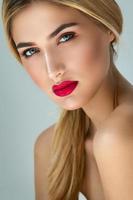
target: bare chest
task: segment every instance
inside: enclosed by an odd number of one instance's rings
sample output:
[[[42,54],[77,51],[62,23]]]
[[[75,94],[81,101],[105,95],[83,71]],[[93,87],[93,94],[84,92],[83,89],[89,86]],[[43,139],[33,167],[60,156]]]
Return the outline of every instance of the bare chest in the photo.
[[[95,160],[91,144],[90,143],[89,149],[87,149],[86,163],[85,168],[85,174],[82,189],[81,187],[81,192],[87,199],[88,200],[105,200],[103,190],[100,176],[96,161]]]

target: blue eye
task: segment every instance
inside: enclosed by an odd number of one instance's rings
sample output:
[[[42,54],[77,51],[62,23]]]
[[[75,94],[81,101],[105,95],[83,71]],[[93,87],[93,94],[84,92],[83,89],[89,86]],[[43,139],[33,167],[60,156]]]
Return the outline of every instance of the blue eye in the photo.
[[[24,58],[29,58],[36,53],[40,51],[36,48],[30,48],[25,50],[24,50],[22,54],[22,56],[26,57]],[[71,33],[66,33],[62,36],[60,38],[60,42],[63,38],[63,43],[70,40],[70,39],[74,38],[75,34],[74,32],[69,32]]]
[[[66,33],[62,36],[60,37],[61,39],[64,38],[65,38],[65,41],[67,41],[73,38],[75,34],[76,33],[70,32],[72,33]],[[60,41],[61,41],[62,40],[60,40]]]
[[[36,49],[38,48],[28,48],[30,49],[25,49],[27,50],[23,51],[22,55],[27,58],[32,56],[34,53],[40,51]]]

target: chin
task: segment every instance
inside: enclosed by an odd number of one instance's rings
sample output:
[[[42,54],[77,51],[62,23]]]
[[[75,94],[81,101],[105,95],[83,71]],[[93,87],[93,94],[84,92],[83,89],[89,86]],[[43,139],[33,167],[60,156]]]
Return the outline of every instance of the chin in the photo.
[[[55,103],[57,104],[62,108],[68,110],[74,110],[84,107],[88,102],[88,98],[86,98],[86,95],[84,99],[82,96],[82,98],[76,95],[70,95],[72,96],[67,97],[60,99],[62,98],[56,99],[54,99]]]
[[[64,108],[66,110],[76,110],[80,108],[81,107],[61,107]]]
[[[61,108],[62,106],[63,109],[70,110],[75,110],[80,108],[84,105],[78,103],[78,102],[73,103],[75,102],[72,103],[72,102],[67,103],[69,102],[63,104],[59,104]]]

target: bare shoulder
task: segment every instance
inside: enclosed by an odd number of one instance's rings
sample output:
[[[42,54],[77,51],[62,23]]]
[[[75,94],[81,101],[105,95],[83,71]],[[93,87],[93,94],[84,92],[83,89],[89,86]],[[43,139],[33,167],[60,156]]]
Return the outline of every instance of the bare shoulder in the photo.
[[[133,138],[133,103],[125,103],[125,104],[118,106],[116,109],[105,122],[97,133],[95,138],[94,139],[94,149],[98,149],[98,146],[102,146],[105,144],[106,146],[108,142],[115,141],[125,140],[126,141],[125,139],[129,139]],[[106,141],[107,143],[104,142]]]
[[[115,131],[115,132],[119,130],[123,132],[125,129],[126,128],[127,132],[129,129],[127,130],[127,128],[129,128],[133,127],[131,126],[133,123],[133,103],[131,104],[127,104],[129,103],[118,106],[118,108],[113,112],[112,113],[103,126],[104,131],[108,130]]]
[[[50,126],[46,129],[41,132],[37,138],[35,142],[34,148],[37,153],[38,151],[38,153],[42,151],[44,147],[46,151],[46,149],[45,147],[50,147],[51,141],[53,135],[55,124],[54,124]]]
[[[50,150],[52,138],[54,131],[55,124],[52,125],[46,129],[41,133],[40,133],[35,142],[34,149],[34,170],[35,188],[35,199],[38,200],[48,200],[48,195],[47,190],[48,192],[48,187],[47,183],[48,183],[47,177],[47,173],[50,165],[49,160],[50,162]]]
[[[133,185],[133,174],[132,170],[133,162],[133,106],[131,105],[124,105],[120,107],[113,113],[112,114],[111,118],[107,120],[106,125],[105,123],[102,130],[99,134],[95,143],[94,148],[94,152],[95,158],[98,168],[102,183],[104,194],[106,199],[120,200],[129,199],[133,199],[133,189],[132,191]]]

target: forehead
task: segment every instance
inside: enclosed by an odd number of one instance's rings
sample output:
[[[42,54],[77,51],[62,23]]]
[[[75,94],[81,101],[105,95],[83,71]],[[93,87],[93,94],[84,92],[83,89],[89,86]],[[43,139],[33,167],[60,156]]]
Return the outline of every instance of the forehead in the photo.
[[[93,25],[92,24],[88,17],[87,17],[79,11],[75,9],[66,6],[53,4],[54,3],[42,2],[36,2],[38,3],[33,3],[22,9],[14,18],[12,22],[12,34],[13,38],[17,41],[22,40],[26,41],[27,40],[33,40],[38,37],[39,38],[43,37],[42,36],[42,35],[46,37],[61,24],[70,22],[74,21],[77,22],[83,26]]]

